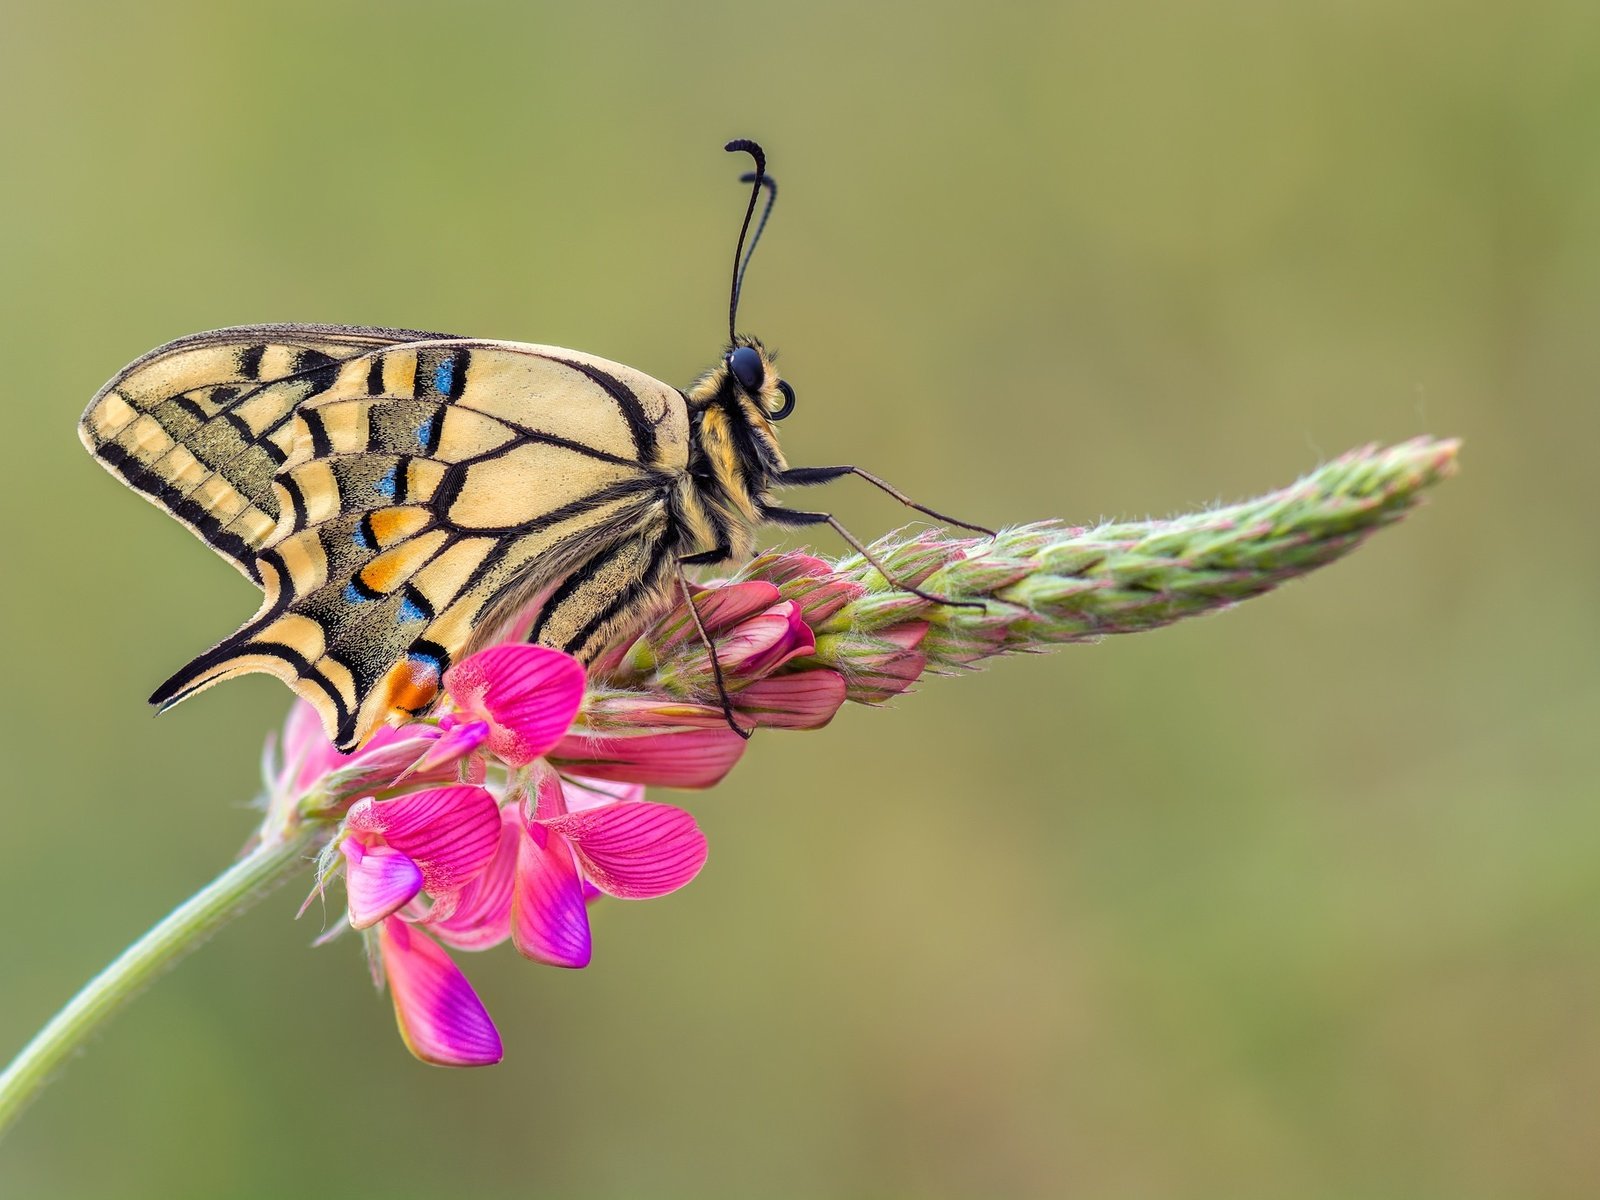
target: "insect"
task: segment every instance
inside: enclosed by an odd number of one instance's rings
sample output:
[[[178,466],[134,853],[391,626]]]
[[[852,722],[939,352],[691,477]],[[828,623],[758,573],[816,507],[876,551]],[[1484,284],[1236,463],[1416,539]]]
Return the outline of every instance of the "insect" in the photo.
[[[621,364],[562,348],[404,330],[296,324],[235,327],[182,337],[137,359],[99,390],[79,423],[82,442],[109,471],[185,525],[264,592],[257,615],[159,686],[150,699],[163,710],[218,682],[254,671],[276,676],[315,707],[331,740],[347,751],[359,746],[383,723],[426,713],[450,664],[502,636],[516,616],[537,605],[528,639],[591,660],[616,634],[654,614],[679,586],[688,595],[685,565],[714,565],[750,557],[758,525],[830,525],[861,553],[868,552],[830,513],[783,508],[772,489],[819,484],[853,473],[931,517],[988,533],[929,510],[857,466],[788,467],[773,428],[794,410],[795,394],[760,341],[735,331],[743,275],[777,196],[760,146],[741,138],[724,148],[752,156],[751,191],[734,253],[727,348],[687,393]],[[763,188],[769,197],[748,249],[744,245]],[[718,672],[717,682],[728,722],[736,724]]]

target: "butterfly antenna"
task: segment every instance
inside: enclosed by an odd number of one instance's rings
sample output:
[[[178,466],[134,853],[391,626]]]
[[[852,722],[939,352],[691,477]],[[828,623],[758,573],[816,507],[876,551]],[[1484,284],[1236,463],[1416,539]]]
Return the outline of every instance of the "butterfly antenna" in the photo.
[[[746,139],[735,139],[724,146],[725,151],[749,153],[755,162],[755,170],[741,177],[741,182],[753,183],[750,197],[735,250],[729,309],[729,343],[735,338],[736,315],[745,270],[769,218],[776,199],[776,183],[766,176],[766,160],[764,152],[758,144]],[[769,199],[747,253],[745,241],[760,193],[764,185],[769,191]]]

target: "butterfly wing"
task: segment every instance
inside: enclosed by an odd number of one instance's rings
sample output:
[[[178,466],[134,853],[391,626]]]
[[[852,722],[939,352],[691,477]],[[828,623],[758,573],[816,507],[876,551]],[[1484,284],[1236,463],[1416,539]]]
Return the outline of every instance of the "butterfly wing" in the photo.
[[[500,632],[528,603],[543,599],[529,636],[581,656],[590,655],[620,622],[642,615],[670,581],[671,493],[687,464],[688,415],[681,394],[639,372],[571,351],[513,343],[439,339],[366,350],[330,365],[317,391],[291,408],[283,460],[271,479],[273,526],[255,541],[253,562],[265,599],[254,619],[164,683],[150,699],[165,708],[220,680],[255,671],[278,676],[318,709],[329,735],[343,748],[354,748],[391,715],[414,715],[432,705],[447,667]]]
[[[254,554],[276,525],[278,510],[272,480],[291,450],[294,409],[329,388],[341,363],[383,346],[445,336],[417,331],[310,325],[258,325],[199,333],[164,345],[138,359],[105,385],[90,403],[78,427],[84,445],[109,471],[181,522],[251,580],[260,584]]]

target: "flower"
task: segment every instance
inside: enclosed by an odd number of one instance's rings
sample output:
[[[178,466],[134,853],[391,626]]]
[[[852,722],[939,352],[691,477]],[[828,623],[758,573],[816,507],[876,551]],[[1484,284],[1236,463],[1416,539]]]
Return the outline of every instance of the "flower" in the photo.
[[[326,736],[316,710],[304,700],[296,700],[286,718],[275,765],[271,763],[271,741],[266,765],[267,815],[258,836],[268,841],[279,837],[307,818],[340,816],[355,798],[405,782],[411,785],[451,782],[458,772],[458,764],[483,739],[482,727],[468,727],[448,733],[423,723],[381,727],[361,748],[351,754],[340,751]]]
[[[344,858],[349,920],[353,929],[365,929],[395,913],[423,891],[453,904],[453,897],[488,864],[496,849],[501,825],[498,801],[480,786],[459,786],[418,792],[380,802],[365,798],[351,808],[344,822],[344,836],[337,844]]]
[[[465,951],[485,950],[509,938],[522,955],[542,963],[573,968],[587,966],[592,954],[587,904],[599,895],[645,899],[675,891],[696,876],[707,856],[706,841],[689,812],[643,799],[643,785],[566,776],[546,757],[563,745],[584,698],[584,670],[576,660],[549,648],[522,644],[494,646],[464,660],[445,677],[449,708],[426,733],[381,731],[355,758],[404,746],[404,753],[384,760],[400,770],[374,792],[349,805],[325,857],[324,879],[343,870],[349,928],[365,932],[376,973],[390,990],[402,1039],[417,1058],[436,1065],[467,1066],[499,1062],[503,1049],[491,1017],[445,946]],[[320,796],[328,775],[351,771],[350,760],[320,745],[294,716],[293,737],[285,737],[286,754],[294,753],[291,785]],[[691,757],[688,770],[657,742],[649,755],[618,758],[654,781],[704,777],[704,762],[714,761],[717,778],[732,763],[725,753]],[[475,781],[399,791],[448,761]],[[724,725],[710,744],[744,743]],[[668,728],[668,740],[686,731]]]
[[[596,674],[621,687],[646,686],[674,697],[693,697],[707,705],[707,726],[727,723],[717,691],[718,670],[731,707],[749,725],[801,729],[820,728],[829,722],[848,696],[847,682],[840,672],[815,665],[818,630],[866,591],[859,583],[827,579],[827,564],[806,554],[782,555],[771,575],[694,590],[693,605],[706,638],[715,649],[717,671],[687,607],[680,606],[596,663]],[[635,726],[642,706],[630,697],[592,704],[586,716],[592,725]],[[800,579],[810,582],[784,594],[779,584]]]
[[[457,712],[475,719],[486,729],[486,748],[510,767],[525,767],[550,750],[570,726],[582,703],[585,680],[583,665],[569,655],[543,647],[520,644],[501,644],[479,651],[446,672],[443,685]]]

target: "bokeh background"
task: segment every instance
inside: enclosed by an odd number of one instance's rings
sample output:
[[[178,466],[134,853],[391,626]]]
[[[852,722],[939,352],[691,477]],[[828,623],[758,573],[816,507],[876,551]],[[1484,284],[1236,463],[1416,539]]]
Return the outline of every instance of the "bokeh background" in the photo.
[[[466,964],[506,1035],[506,1064],[467,1074],[425,1069],[409,1059],[350,939],[316,951],[294,887],[274,896],[142,996],[33,1108],[0,1151],[6,1197],[589,1196],[1580,1197],[1600,1192],[1600,807],[1597,803],[1596,313],[1600,311],[1600,14],[1589,1],[1047,4],[6,4],[0,10],[0,270],[7,705],[0,817],[0,1056],[9,1055],[94,969],[227,862],[251,827],[259,745],[287,707],[280,685],[253,678],[153,721],[141,701],[155,683],[254,609],[251,589],[182,530],[107,477],[77,446],[73,423],[98,384],[143,350],[188,331],[266,319],[391,324],[567,344],[685,383],[718,352],[744,165],[719,150],[732,135],[763,139],[784,195],[747,287],[742,324],[778,345],[801,405],[783,431],[793,462],[859,461],[934,504],[985,521],[1161,514],[1271,489],[1351,445],[1427,433],[1464,436],[1463,473],[1412,519],[1317,578],[1218,618],[932,683],[887,711],[847,711],[824,733],[762,735],[725,786],[690,799],[714,845],[703,877],[672,900],[602,910],[594,966],[579,974],[532,967],[505,947]],[[863,534],[902,522],[895,506],[848,480],[829,500]]]

